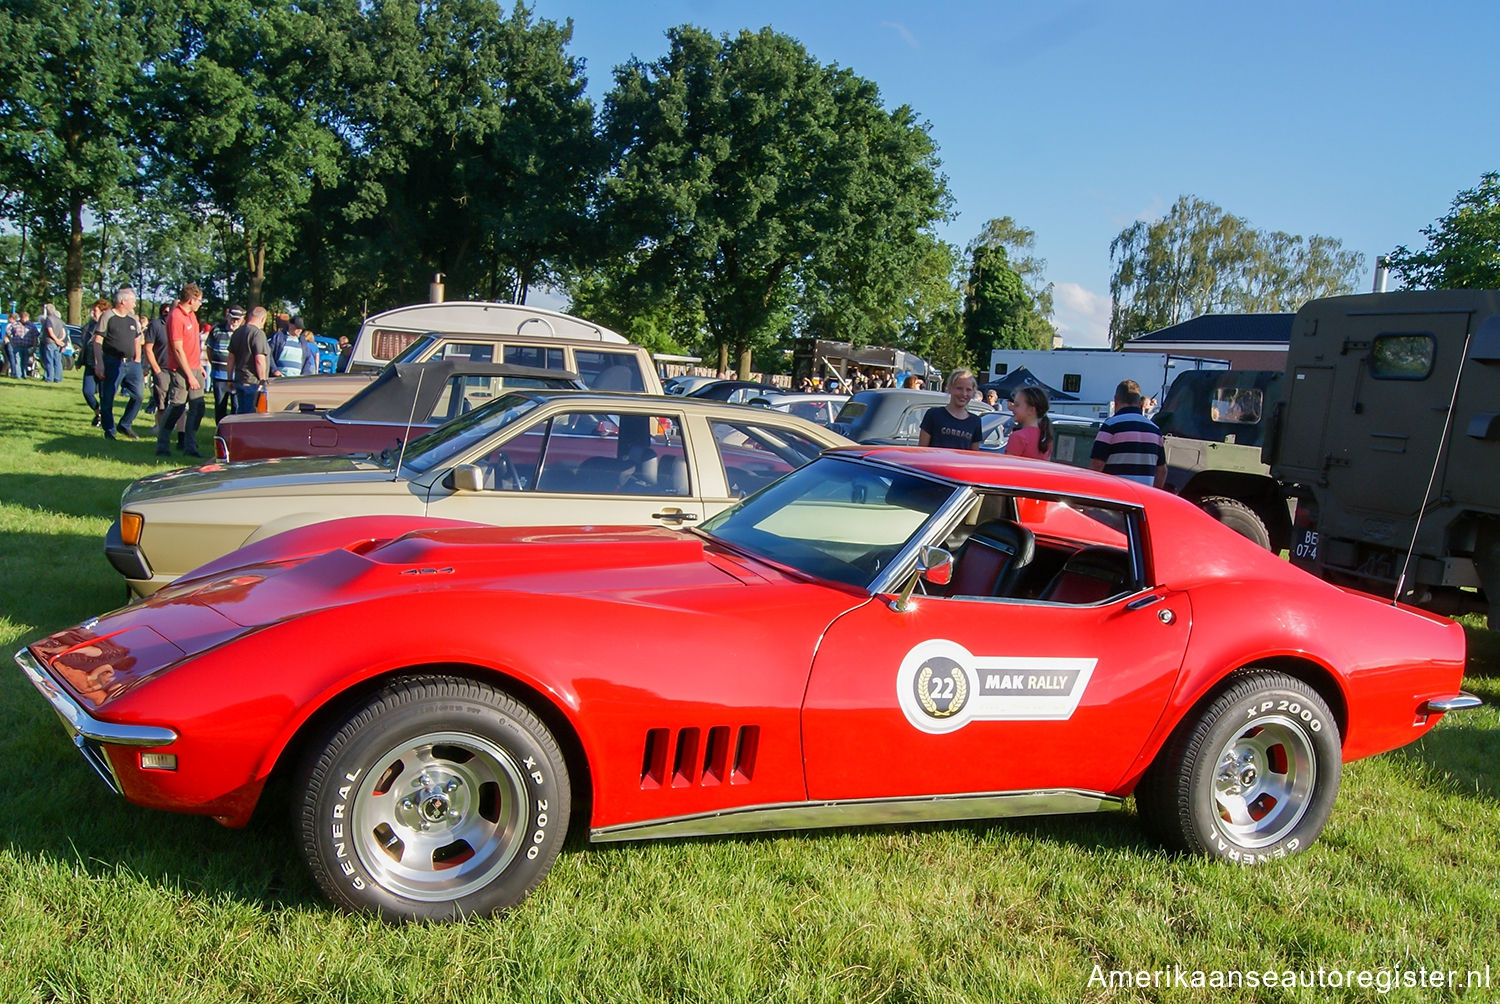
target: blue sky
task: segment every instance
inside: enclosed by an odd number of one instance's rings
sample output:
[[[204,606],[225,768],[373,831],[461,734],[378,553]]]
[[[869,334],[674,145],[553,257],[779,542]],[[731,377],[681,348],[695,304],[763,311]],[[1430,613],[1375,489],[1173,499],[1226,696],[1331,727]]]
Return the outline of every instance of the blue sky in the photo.
[[[886,106],[910,105],[931,126],[958,213],[940,236],[963,247],[990,217],[1009,215],[1034,231],[1058,300],[1054,319],[1071,347],[1106,342],[1110,240],[1134,219],[1159,217],[1182,193],[1212,201],[1260,229],[1332,236],[1367,258],[1361,289],[1368,289],[1374,255],[1404,244],[1422,246],[1420,229],[1444,215],[1459,190],[1476,186],[1485,170],[1500,170],[1500,71],[1486,51],[1500,35],[1500,2],[1268,2],[1245,4],[1052,0],[936,3],[701,0],[659,0],[648,5],[597,0],[534,0],[537,16],[575,22],[571,53],[586,59],[590,94],[601,105],[615,66],[634,56],[650,62],[666,53],[665,29],[688,22],[721,34],[769,26],[798,39],[820,63],[837,63],[877,83]]]

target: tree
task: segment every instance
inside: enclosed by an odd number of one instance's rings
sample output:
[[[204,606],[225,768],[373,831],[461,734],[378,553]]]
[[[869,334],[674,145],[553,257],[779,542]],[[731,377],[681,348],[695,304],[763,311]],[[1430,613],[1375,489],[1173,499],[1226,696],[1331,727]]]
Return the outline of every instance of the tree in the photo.
[[[1052,283],[1043,281],[1047,261],[1034,255],[1035,233],[1007,216],[990,220],[966,250],[972,267],[964,288],[964,331],[967,348],[978,365],[987,366],[991,349],[1050,349],[1056,332],[1049,319],[1053,309]]]
[[[81,321],[84,256],[85,211],[102,212],[124,201],[126,186],[136,180],[139,152],[132,139],[141,120],[139,100],[146,78],[142,71],[153,26],[141,20],[141,6],[128,0],[94,0],[88,3],[64,3],[53,0],[13,0],[0,9],[0,51],[6,53],[6,93],[0,101],[0,190],[24,194],[22,224],[29,225],[31,241],[63,247],[63,273],[70,323]]]
[[[1008,216],[989,220],[967,248],[966,253],[971,261],[980,248],[1001,248],[1005,250],[1009,266],[1021,279],[1035,306],[1034,312],[1043,322],[1051,318],[1054,309],[1053,283],[1045,281],[1046,260],[1034,255],[1036,232],[1017,223],[1013,218]],[[1049,333],[1049,346],[1051,326],[1049,321],[1047,326]]]
[[[250,308],[262,303],[268,262],[283,254],[295,236],[297,219],[317,188],[337,182],[346,150],[335,131],[330,82],[342,78],[344,39],[357,14],[351,3],[292,4],[286,0],[200,0],[164,7],[159,17],[172,25],[172,42],[155,63],[153,93],[157,139],[150,162],[160,201],[190,210],[200,224],[231,232],[240,248]]]
[[[587,241],[587,206],[601,163],[581,65],[565,51],[572,25],[532,19],[531,12],[518,3],[507,18],[493,0],[434,2],[379,0],[368,5],[350,48],[347,78],[350,104],[345,128],[354,160],[344,185],[326,201],[315,200],[314,212],[338,220],[339,239],[322,250],[322,266],[335,271],[344,300],[406,301],[424,296],[432,273],[444,273],[449,289],[461,295],[523,299],[528,288],[571,269]]]
[[[977,365],[986,367],[993,349],[1042,349],[1051,345],[1039,341],[1031,319],[1036,316],[1034,303],[1019,273],[1011,267],[1004,247],[980,247],[975,250],[964,303],[963,325],[965,349]]]
[[[1332,238],[1256,231],[1245,220],[1194,196],[1180,196],[1166,216],[1156,221],[1138,221],[1125,228],[1110,244],[1110,256],[1116,267],[1111,279],[1111,343],[1117,348],[1134,336],[1212,312],[1294,311],[1309,299],[1352,291],[1362,271],[1361,257]]]
[[[1461,191],[1455,198],[1449,213],[1421,231],[1428,242],[1425,249],[1414,253],[1402,244],[1390,257],[1391,268],[1410,286],[1415,288],[1452,289],[1500,289],[1500,172],[1486,172],[1476,188]]]
[[[770,348],[800,318],[820,336],[867,337],[874,332],[895,332],[907,294],[902,275],[914,262],[911,243],[946,212],[947,195],[931,139],[907,107],[885,112],[874,84],[838,67],[821,67],[796,41],[767,29],[718,39],[701,29],[683,26],[668,31],[669,53],[650,65],[635,59],[616,70],[616,83],[605,102],[605,135],[611,152],[601,214],[626,283],[651,293],[669,290],[688,310],[703,314],[714,347],[738,356],[740,372],[748,372],[752,350]]]

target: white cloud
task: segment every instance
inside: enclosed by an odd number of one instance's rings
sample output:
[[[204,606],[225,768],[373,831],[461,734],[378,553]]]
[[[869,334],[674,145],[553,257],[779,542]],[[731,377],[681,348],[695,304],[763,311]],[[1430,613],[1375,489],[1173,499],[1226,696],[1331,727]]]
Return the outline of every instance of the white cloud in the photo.
[[[1062,337],[1065,347],[1109,347],[1108,333],[1111,302],[1109,295],[1093,292],[1076,283],[1061,282],[1053,284],[1054,314],[1052,320]]]
[[[902,24],[896,22],[886,21],[882,21],[880,26],[894,29],[909,46],[915,50],[920,50],[920,45],[911,31]]]

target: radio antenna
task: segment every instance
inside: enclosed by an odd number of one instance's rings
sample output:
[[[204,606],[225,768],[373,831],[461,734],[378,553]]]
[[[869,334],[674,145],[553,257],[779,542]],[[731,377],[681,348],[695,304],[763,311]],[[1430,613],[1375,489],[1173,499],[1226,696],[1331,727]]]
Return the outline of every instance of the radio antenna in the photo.
[[[1473,335],[1472,314],[1469,329],[1466,334],[1462,354],[1459,360],[1445,420],[1426,488],[1422,497],[1415,519],[1410,542],[1405,555],[1392,600],[1393,605],[1399,603],[1411,565],[1422,521],[1427,511],[1439,468],[1442,464],[1454,419],[1458,394]]]
[[[420,397],[420,390],[426,366],[418,368],[417,385],[414,392],[412,404],[397,460],[393,473],[393,481],[399,480],[401,467],[404,460],[404,454],[410,438],[411,429],[414,419],[415,410]]]

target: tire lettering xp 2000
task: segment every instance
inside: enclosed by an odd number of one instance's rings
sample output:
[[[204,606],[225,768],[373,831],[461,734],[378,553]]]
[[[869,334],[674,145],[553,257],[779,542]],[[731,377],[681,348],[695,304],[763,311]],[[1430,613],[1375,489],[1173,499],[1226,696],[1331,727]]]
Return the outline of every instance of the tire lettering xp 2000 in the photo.
[[[1165,844],[1248,866],[1282,858],[1306,848],[1319,835],[1331,812],[1341,777],[1342,760],[1339,728],[1327,705],[1310,685],[1281,673],[1250,668],[1230,676],[1228,687],[1195,718],[1184,722],[1144,776],[1136,792],[1137,807],[1145,826]]]
[[[396,681],[376,694],[310,752],[302,772],[297,819],[303,849],[315,879],[332,900],[347,908],[398,920],[426,920],[489,915],[515,906],[541,881],[555,859],[568,829],[571,791],[563,756],[550,732],[531,711],[507,695],[473,680],[435,676]]]

